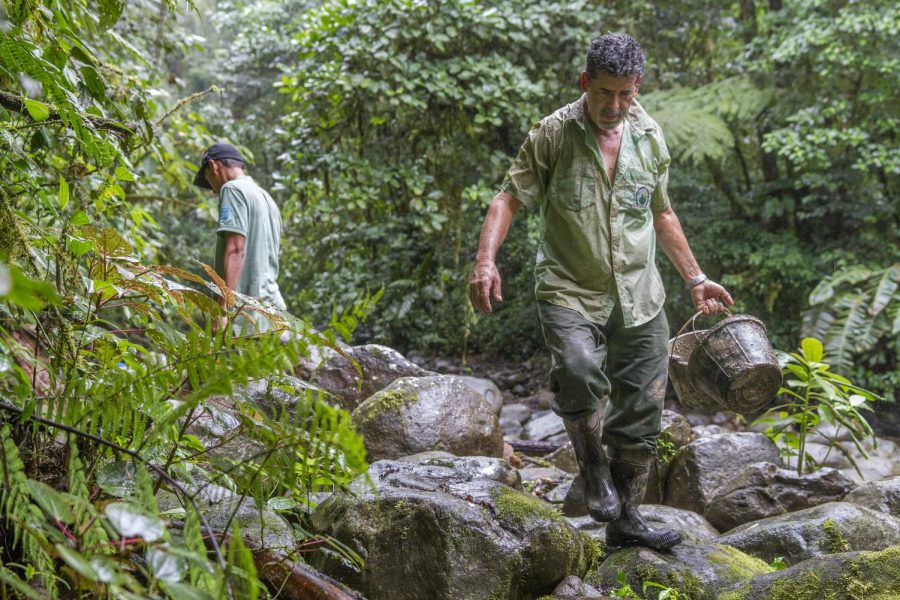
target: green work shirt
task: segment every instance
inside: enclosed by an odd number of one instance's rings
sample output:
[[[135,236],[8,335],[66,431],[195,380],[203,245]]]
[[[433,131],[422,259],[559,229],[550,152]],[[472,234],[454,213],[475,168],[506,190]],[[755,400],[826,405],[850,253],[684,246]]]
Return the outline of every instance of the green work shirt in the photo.
[[[224,263],[225,233],[236,233],[245,237],[244,260],[239,280],[235,291],[250,296],[264,299],[283,309],[285,305],[278,286],[280,236],[282,224],[279,209],[267,192],[257,185],[249,176],[244,175],[226,183],[219,192],[219,217],[218,221],[215,266],[217,272],[224,277]]]
[[[665,300],[665,291],[655,263],[655,236],[653,213],[670,207],[667,191],[669,156],[661,129],[637,102],[633,103],[625,119],[614,181],[610,182],[593,130],[585,120],[583,98],[558,110],[534,125],[500,187],[531,209],[539,209],[541,217],[540,241],[535,265],[536,299],[579,311],[586,319],[599,324],[606,324],[618,297],[624,314],[624,326],[631,327],[646,323],[659,313]]]

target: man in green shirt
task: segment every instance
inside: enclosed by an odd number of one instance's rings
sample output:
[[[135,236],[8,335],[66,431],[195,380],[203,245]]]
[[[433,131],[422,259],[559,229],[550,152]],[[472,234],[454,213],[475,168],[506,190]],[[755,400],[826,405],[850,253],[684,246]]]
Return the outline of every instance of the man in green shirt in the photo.
[[[697,310],[714,314],[733,301],[726,290],[703,275],[690,249],[667,195],[669,156],[660,128],[635,100],[646,60],[638,42],[624,33],[610,33],[592,41],[580,82],[583,95],[577,101],[557,110],[532,128],[486,215],[474,271],[470,284],[470,300],[477,311],[491,313],[491,300],[502,301],[500,276],[494,260],[517,210],[523,205],[541,214],[540,242],[535,265],[536,293],[544,336],[552,357],[550,388],[555,392],[553,408],[563,419],[577,457],[589,514],[598,521],[607,521],[607,543],[617,546],[638,544],[664,550],[682,541],[676,531],[651,528],[638,509],[646,489],[650,462],[655,453],[666,382],[668,326],[663,308],[665,291],[654,261],[657,240],[686,282]]]
[[[215,268],[228,287],[242,294],[266,300],[282,310],[285,306],[278,285],[281,220],[278,208],[270,196],[245,173],[243,157],[234,146],[224,143],[217,143],[208,148],[202,156],[199,169],[194,180],[194,185],[215,191],[219,197],[219,208],[215,262]],[[253,315],[253,330],[265,331],[270,325],[263,315]]]

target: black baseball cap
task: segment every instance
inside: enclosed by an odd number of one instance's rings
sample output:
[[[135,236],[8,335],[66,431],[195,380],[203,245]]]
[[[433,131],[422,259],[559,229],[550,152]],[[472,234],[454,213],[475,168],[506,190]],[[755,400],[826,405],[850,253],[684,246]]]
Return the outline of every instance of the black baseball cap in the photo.
[[[244,160],[237,148],[230,144],[219,142],[209,147],[201,156],[199,168],[193,181],[194,185],[206,189],[212,189],[206,180],[205,175],[205,170],[209,160],[233,159],[244,163]]]

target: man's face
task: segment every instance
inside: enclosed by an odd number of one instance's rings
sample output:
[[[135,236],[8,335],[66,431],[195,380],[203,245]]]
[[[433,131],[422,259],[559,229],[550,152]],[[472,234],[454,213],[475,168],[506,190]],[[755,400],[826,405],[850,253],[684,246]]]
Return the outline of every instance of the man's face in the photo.
[[[215,193],[219,192],[222,186],[226,183],[226,179],[224,177],[224,166],[219,161],[210,159],[207,162],[204,173],[205,178]]]
[[[611,130],[617,128],[623,121],[638,91],[641,76],[617,77],[600,72],[593,79],[589,79],[587,73],[583,72],[580,79],[581,89],[585,92],[589,119],[594,125],[603,130]]]

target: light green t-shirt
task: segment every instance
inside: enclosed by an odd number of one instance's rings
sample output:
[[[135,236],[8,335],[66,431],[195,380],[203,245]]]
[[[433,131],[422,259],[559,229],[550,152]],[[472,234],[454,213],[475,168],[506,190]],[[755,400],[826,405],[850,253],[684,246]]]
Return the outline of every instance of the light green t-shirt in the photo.
[[[595,137],[583,113],[583,98],[544,118],[533,127],[508,172],[501,188],[519,200],[528,208],[540,210],[541,228],[535,270],[537,299],[575,310],[592,322],[605,324],[619,298],[626,327],[641,325],[656,316],[663,307],[665,291],[655,264],[655,235],[653,213],[670,207],[667,191],[669,156],[661,130],[637,102],[633,103],[626,117],[614,180],[610,181]]]
[[[283,310],[285,305],[278,286],[280,237],[281,233],[281,217],[277,206],[267,192],[260,187],[246,174],[226,183],[219,192],[219,215],[217,233],[215,268],[220,275],[224,273],[224,261],[225,233],[235,233],[245,236],[243,268],[235,291],[250,296],[267,300]]]

